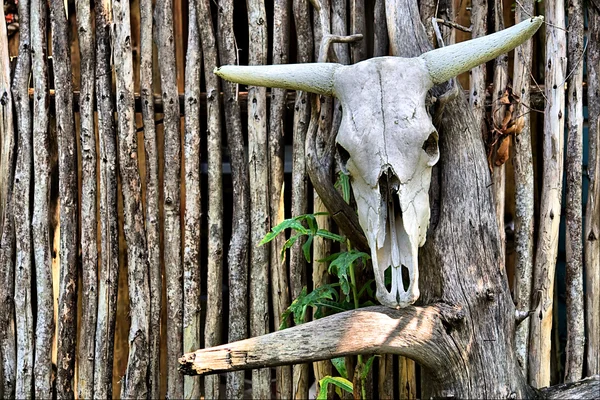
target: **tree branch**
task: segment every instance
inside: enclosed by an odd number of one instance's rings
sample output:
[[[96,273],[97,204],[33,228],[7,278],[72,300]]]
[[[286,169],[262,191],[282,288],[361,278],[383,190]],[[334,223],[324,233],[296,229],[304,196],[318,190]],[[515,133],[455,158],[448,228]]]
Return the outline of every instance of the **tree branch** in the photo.
[[[423,307],[409,307],[397,310],[381,306],[371,307],[341,313],[315,321],[277,332],[220,346],[200,350],[185,354],[179,359],[180,365],[179,370],[185,375],[204,375],[248,369],[303,363],[349,355],[383,353],[398,354],[412,358],[428,369],[454,374],[442,365],[455,365],[459,356],[447,332],[464,318],[464,314],[459,307],[455,307],[444,304],[437,304]]]

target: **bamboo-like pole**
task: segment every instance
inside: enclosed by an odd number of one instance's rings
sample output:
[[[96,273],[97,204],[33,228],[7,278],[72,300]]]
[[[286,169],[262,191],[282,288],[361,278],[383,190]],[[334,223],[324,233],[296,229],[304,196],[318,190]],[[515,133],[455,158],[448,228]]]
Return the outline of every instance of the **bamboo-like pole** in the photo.
[[[112,22],[110,0],[95,1],[96,65],[96,95],[100,166],[100,207],[101,233],[100,270],[98,296],[98,311],[96,337],[94,376],[94,395],[99,398],[112,398],[112,375],[114,355],[114,336],[115,332],[119,267],[118,221],[117,198],[117,143],[114,116],[115,110],[114,98],[112,94],[112,73],[111,58],[112,58],[110,33]]]
[[[76,132],[75,128],[72,101],[72,81],[69,27],[64,3],[59,1],[51,2],[50,14],[52,33],[52,50],[55,94],[57,103],[62,105],[56,109],[56,127],[58,143],[59,188],[60,208],[60,271],[57,350],[57,376],[56,380],[57,396],[61,398],[74,398],[74,372],[76,353],[77,323],[78,259],[79,248],[77,231],[78,221],[78,201]]]
[[[80,94],[79,101],[80,127],[81,165],[81,216],[80,220],[82,263],[82,305],[80,329],[78,348],[78,372],[77,389],[79,398],[93,398],[95,350],[97,315],[98,262],[96,206],[97,194],[96,180],[97,174],[96,141],[94,114],[95,60],[94,37],[89,1],[76,0],[80,56]]]
[[[589,184],[584,233],[584,252],[586,284],[586,295],[585,299],[586,311],[586,333],[587,337],[586,352],[586,376],[600,374],[600,218],[600,180],[597,176],[600,172],[600,12],[597,8],[588,6],[588,39],[587,62],[588,86],[589,144],[588,166]]]
[[[250,283],[250,336],[259,336],[269,332],[269,246],[256,246],[269,231],[269,185],[267,115],[266,87],[249,86],[248,91],[248,158],[250,193],[250,225],[251,229],[250,242]],[[267,18],[264,0],[247,0],[249,35],[249,65],[263,65],[267,64],[268,46]],[[271,399],[270,369],[256,369],[252,371],[252,399]]]
[[[415,370],[415,363],[413,360],[403,356],[399,356],[399,381],[398,379],[399,387],[399,398],[403,399],[412,400],[417,399],[417,392]]]
[[[185,199],[184,222],[183,284],[185,295],[183,301],[183,348],[185,353],[200,348],[201,332],[201,276],[200,253],[201,228],[200,141],[200,87],[202,59],[197,12],[198,0],[189,1],[188,45],[187,49],[185,73],[185,98],[186,103],[185,126],[184,154],[185,164]],[[198,399],[201,395],[200,380],[184,376],[184,399]]]
[[[273,88],[271,94],[269,129],[269,153],[270,185],[269,189],[270,199],[270,215],[271,227],[275,226],[284,220],[285,216],[284,195],[284,143],[286,106],[288,94],[288,90]],[[286,260],[281,258],[281,250],[284,246],[285,238],[279,234],[270,244],[271,287],[274,324],[276,330],[281,322],[281,316],[290,304],[290,298]],[[291,0],[278,0],[274,2],[273,21],[273,64],[288,64],[290,28],[290,11]],[[276,368],[275,398],[280,399],[291,398],[292,378],[290,365]]]
[[[177,372],[176,360],[183,348],[182,318],[183,314],[183,269],[181,263],[180,189],[180,174],[181,170],[179,101],[177,83],[177,70],[175,60],[174,27],[173,20],[173,0],[165,0],[157,3],[155,8],[156,38],[162,91],[164,100],[163,120],[164,130],[164,183],[163,187],[164,215],[164,246],[165,276],[167,299],[167,398],[183,398],[183,379]]]
[[[34,393],[36,398],[48,398],[52,396],[52,363],[51,359],[52,343],[54,332],[54,310],[50,250],[51,242],[49,226],[50,176],[48,95],[47,48],[46,24],[47,16],[46,2],[41,0],[31,0],[30,10],[31,18],[32,77],[34,90],[40,95],[34,96],[33,107],[33,160],[34,188],[32,224],[33,245],[36,281],[37,307],[35,351]]]
[[[530,74],[532,63],[533,40],[531,39],[515,49],[515,54],[513,78],[513,92],[520,97],[520,103],[515,106],[513,115],[522,117],[524,121],[521,133],[515,137],[513,162],[515,178],[515,281],[513,286],[514,300],[517,310],[526,311],[531,310],[531,297],[534,245],[534,181],[532,153],[531,110],[531,79]],[[529,323],[520,323],[516,328],[515,343],[517,358],[521,371],[527,376],[528,362]],[[525,0],[515,10],[515,23],[519,23],[534,14],[534,0]]]
[[[229,341],[241,340],[248,335],[247,316],[248,306],[247,301],[248,263],[250,239],[250,235],[248,223],[250,215],[248,169],[245,155],[239,102],[237,94],[237,85],[229,82],[224,82],[223,86],[225,110],[225,117],[231,166],[233,192],[232,235],[229,247],[228,263],[229,267]],[[234,2],[230,0],[220,1],[220,11],[218,21],[218,40],[220,61],[221,65],[237,65],[237,48],[233,32],[233,22]],[[232,399],[238,399],[243,397],[244,385],[244,373],[236,372],[227,376],[226,391],[226,397]]]
[[[292,185],[292,201],[291,208],[293,217],[307,213],[307,204],[306,165],[304,145],[310,118],[310,104],[308,92],[297,91],[293,127]],[[307,0],[293,0],[293,11],[298,47],[297,62],[304,63],[311,61],[313,49],[313,36],[310,24],[309,4]],[[290,250],[290,292],[292,301],[299,296],[306,281],[306,264],[302,250],[303,240],[297,240]],[[299,399],[308,398],[308,364],[293,366],[292,398]]]
[[[32,173],[32,123],[30,106],[28,96],[29,78],[31,69],[29,10],[29,0],[19,1],[19,29],[20,35],[19,54],[13,80],[12,90],[16,114],[18,138],[13,198],[18,208],[14,214],[15,238],[15,307],[17,342],[17,376],[15,398],[29,398],[33,396],[34,353],[34,325],[32,309],[32,278],[33,270],[32,249],[30,193]]]
[[[504,54],[495,59],[492,95],[492,118],[494,126],[498,127],[502,126],[507,107],[506,105],[501,104],[500,99],[504,93],[508,85],[508,55]],[[500,258],[504,269],[505,251],[505,233],[504,224],[506,183],[505,162],[500,165],[494,164],[492,175],[494,201],[501,247]],[[494,9],[495,31],[498,32],[505,29],[503,13],[503,5],[502,0],[495,0]],[[512,137],[508,136],[499,140],[498,146],[501,147],[500,140],[510,141]]]
[[[469,89],[469,102],[475,119],[483,134],[486,129],[485,115],[486,111],[485,105],[486,101],[486,79],[487,73],[486,64],[482,64],[470,70]],[[472,39],[487,35],[487,27],[488,5],[487,0],[474,0],[471,5],[471,15]],[[493,98],[498,97],[494,95]]]
[[[545,81],[546,103],[544,115],[543,156],[544,163],[540,213],[540,221],[535,261],[533,291],[542,291],[542,298],[539,310],[531,321],[529,349],[529,380],[531,385],[537,388],[548,386],[550,382],[550,359],[554,279],[558,245],[558,234],[561,210],[561,198],[563,163],[564,101],[564,85],[566,74],[566,39],[564,5],[564,0],[549,0],[546,4],[546,44]]]
[[[0,385],[0,390],[6,398],[15,397],[16,361],[16,351],[14,318],[15,306],[14,302],[15,274],[13,258],[15,233],[14,221],[12,217],[12,179],[14,175],[14,136],[12,110],[12,98],[10,88],[10,72],[8,39],[3,8],[0,14],[0,89],[4,94],[0,108],[0,130],[1,134],[0,153],[0,283],[8,295],[0,298],[0,325],[7,328],[0,330],[0,353],[1,361],[0,370],[1,374]]]
[[[349,28],[350,35],[361,34],[366,37],[366,17],[365,0],[350,0],[349,4],[350,24],[350,30]],[[352,45],[351,48],[351,58],[353,64],[363,60],[367,57],[367,40],[362,40]]]
[[[147,251],[141,200],[141,181],[138,168],[138,159],[137,136],[135,122],[133,88],[133,63],[131,49],[131,31],[129,2],[113,1],[114,32],[113,51],[116,69],[116,88],[118,123],[119,165],[123,195],[124,232],[127,243],[127,256],[128,274],[130,327],[128,339],[129,351],[127,367],[121,388],[121,398],[135,397],[147,397],[148,349],[149,319],[150,306]]]
[[[566,359],[565,368],[565,382],[572,382],[580,380],[583,376],[583,365],[585,341],[584,322],[583,264],[582,191],[583,133],[583,63],[584,33],[583,6],[581,0],[568,0],[568,65],[569,77],[567,81],[568,93],[567,97],[568,131],[566,162],[566,241],[567,263],[566,269],[567,335]]]
[[[158,398],[160,393],[160,323],[162,312],[162,267],[160,255],[159,195],[159,160],[156,135],[153,83],[153,9],[152,0],[140,0],[140,79],[141,109],[144,127],[144,137],[146,180],[145,223],[148,252],[150,301],[149,334],[149,368],[148,372],[149,392],[151,398]]]
[[[214,29],[210,15],[210,5],[209,0],[202,0],[198,2],[197,19],[204,22],[199,24],[200,35],[203,51],[204,73],[206,85],[207,144],[208,160],[208,230],[209,234],[208,243],[207,288],[207,303],[205,333],[205,346],[207,347],[221,344],[222,301],[223,249],[223,208],[222,185],[222,159],[221,146],[222,134],[221,119],[220,86],[218,77],[213,72],[217,65],[217,48]],[[205,397],[209,399],[219,398],[219,376],[212,376],[205,379]]]

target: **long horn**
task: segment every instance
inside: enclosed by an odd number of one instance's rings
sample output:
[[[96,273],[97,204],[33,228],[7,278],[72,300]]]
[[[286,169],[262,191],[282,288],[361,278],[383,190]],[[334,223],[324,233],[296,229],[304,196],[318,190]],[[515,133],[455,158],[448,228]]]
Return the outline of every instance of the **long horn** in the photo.
[[[499,56],[513,49],[526,41],[536,32],[543,22],[543,16],[536,16],[509,28],[487,36],[433,50],[425,53],[420,56],[425,62],[430,74],[432,82],[436,84],[442,83],[458,75]]]
[[[325,95],[333,96],[335,94],[334,83],[334,78],[335,72],[339,69],[344,67],[340,64],[330,63],[308,63],[306,64],[287,64],[263,66],[223,66],[215,69],[214,73],[224,79],[237,83],[255,86],[261,86],[299,90]]]

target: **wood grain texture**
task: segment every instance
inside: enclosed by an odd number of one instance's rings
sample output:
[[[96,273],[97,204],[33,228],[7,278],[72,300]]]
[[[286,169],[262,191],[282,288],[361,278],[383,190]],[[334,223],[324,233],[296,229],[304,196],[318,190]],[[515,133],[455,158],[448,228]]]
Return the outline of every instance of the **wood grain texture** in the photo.
[[[56,109],[56,127],[58,142],[58,152],[60,215],[60,272],[59,295],[57,348],[57,397],[63,399],[74,398],[74,373],[76,353],[77,323],[78,261],[78,222],[77,145],[72,102],[72,77],[70,47],[70,33],[64,2],[51,2],[50,15],[52,34],[52,47],[54,82],[56,101],[61,106]]]
[[[523,128],[520,134],[514,137],[514,155],[513,160],[515,187],[515,273],[513,288],[513,297],[517,310],[528,312],[531,308],[531,297],[533,274],[534,240],[534,175],[532,145],[531,116],[532,99],[530,74],[532,63],[533,41],[531,39],[515,49],[515,53],[513,77],[513,92],[520,97],[520,103],[515,106],[514,115],[523,117]],[[515,337],[515,346],[519,365],[523,374],[527,377],[528,367],[529,321],[517,325]],[[515,24],[524,20],[534,13],[534,1],[526,0],[515,10]]]
[[[547,3],[545,19],[548,24],[546,29],[545,94],[547,100],[544,113],[543,156],[544,161],[540,213],[534,271],[533,293],[542,290],[542,299],[539,309],[530,321],[529,364],[529,381],[532,386],[538,388],[550,385],[550,360],[552,317],[555,269],[558,247],[558,238],[561,209],[561,199],[563,168],[565,93],[563,85],[566,77],[566,39],[564,7],[564,0],[552,0]]]
[[[124,235],[127,242],[127,256],[130,326],[128,338],[129,352],[126,372],[121,387],[121,398],[147,397],[148,389],[146,382],[148,370],[148,344],[150,304],[147,249],[141,200],[141,179],[138,167],[138,156],[137,137],[133,104],[134,99],[133,66],[131,47],[131,31],[129,2],[113,1],[114,33],[114,44],[113,53],[115,62],[118,127],[118,154],[123,200]]]
[[[486,108],[485,110],[486,100],[486,83],[487,69],[486,64],[482,64],[470,70],[469,83],[469,102],[475,119],[483,134],[487,129],[485,120]],[[472,5],[471,16],[472,38],[484,37],[487,33],[487,26],[488,4],[487,0],[473,0]]]
[[[583,84],[584,28],[583,3],[578,0],[568,0],[568,61],[567,68],[569,75],[567,82],[567,126],[568,130],[565,166],[566,178],[566,262],[567,343],[566,347],[565,382],[572,382],[580,380],[583,376],[585,339],[584,324],[583,252],[582,194],[583,132]]]

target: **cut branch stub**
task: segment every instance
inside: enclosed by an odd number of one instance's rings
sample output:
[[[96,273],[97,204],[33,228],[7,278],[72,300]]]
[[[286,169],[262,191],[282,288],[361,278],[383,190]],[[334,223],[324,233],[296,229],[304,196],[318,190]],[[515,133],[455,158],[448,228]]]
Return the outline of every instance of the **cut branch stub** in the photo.
[[[349,173],[358,208],[359,222],[366,235],[371,252],[377,287],[377,298],[384,305],[396,308],[405,307],[415,302],[419,296],[418,279],[418,250],[425,242],[430,213],[428,196],[432,166],[439,160],[438,135],[427,112],[425,98],[430,88],[512,49],[532,36],[543,22],[543,17],[534,17],[506,30],[465,43],[431,51],[417,58],[379,57],[348,66],[322,63],[296,65],[254,66],[250,67],[226,66],[216,69],[215,74],[233,82],[301,90],[338,97],[344,110],[337,141],[339,150],[344,153],[342,169]],[[331,213],[340,210],[336,202],[327,203],[322,178],[313,183]],[[385,287],[385,273],[390,268],[392,277],[391,291]],[[350,227],[355,218],[348,216]],[[312,171],[311,178],[319,175]]]

